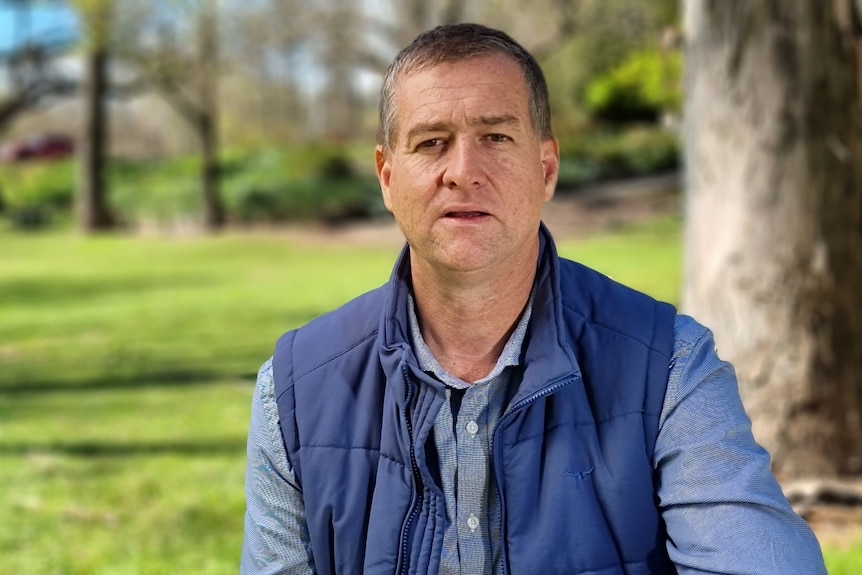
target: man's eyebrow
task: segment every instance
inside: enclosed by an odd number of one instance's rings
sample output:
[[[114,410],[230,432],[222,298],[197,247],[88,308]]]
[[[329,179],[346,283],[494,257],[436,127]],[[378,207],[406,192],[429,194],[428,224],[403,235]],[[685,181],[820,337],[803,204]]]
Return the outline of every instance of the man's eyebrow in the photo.
[[[520,120],[517,116],[506,114],[498,116],[482,116],[475,118],[471,118],[467,123],[472,126],[487,126],[516,125],[520,124]],[[418,135],[433,132],[447,132],[452,129],[451,125],[444,122],[422,122],[411,127],[406,134],[406,141],[409,142]]]
[[[490,126],[509,125],[517,125],[521,123],[518,117],[510,114],[504,114],[506,115],[494,116],[482,116],[469,121],[470,125]]]
[[[418,135],[430,132],[447,132],[451,127],[442,122],[422,122],[411,127],[406,134],[406,141],[409,142]]]

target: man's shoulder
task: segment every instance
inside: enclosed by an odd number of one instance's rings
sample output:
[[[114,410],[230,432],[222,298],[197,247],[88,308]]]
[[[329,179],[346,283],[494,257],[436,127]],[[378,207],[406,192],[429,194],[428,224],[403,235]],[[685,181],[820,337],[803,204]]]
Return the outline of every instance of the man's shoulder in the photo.
[[[666,333],[673,333],[676,309],[670,304],[656,299],[582,264],[560,257],[559,262],[562,307],[570,313],[574,313],[590,324],[619,333],[638,340],[651,346],[659,328]]]
[[[365,293],[346,303],[337,309],[317,317],[308,323],[281,336],[276,344],[273,360],[276,370],[280,366],[288,365],[291,372],[291,379],[295,380],[312,371],[335,360],[348,356],[355,350],[371,343],[376,339],[384,307],[387,300],[388,289],[386,285]]]

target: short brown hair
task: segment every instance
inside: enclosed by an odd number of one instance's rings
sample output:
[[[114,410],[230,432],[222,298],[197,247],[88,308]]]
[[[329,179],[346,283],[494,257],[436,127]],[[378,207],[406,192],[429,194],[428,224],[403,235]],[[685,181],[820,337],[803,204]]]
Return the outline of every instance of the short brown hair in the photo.
[[[399,52],[385,74],[380,97],[377,142],[385,149],[389,149],[396,138],[396,115],[395,91],[397,82],[404,74],[441,64],[461,61],[484,55],[501,54],[508,56],[522,68],[528,88],[529,106],[532,124],[537,136],[543,140],[554,138],[551,126],[549,98],[547,84],[542,71],[535,58],[505,32],[476,24],[452,24],[437,27],[420,35],[408,46]]]

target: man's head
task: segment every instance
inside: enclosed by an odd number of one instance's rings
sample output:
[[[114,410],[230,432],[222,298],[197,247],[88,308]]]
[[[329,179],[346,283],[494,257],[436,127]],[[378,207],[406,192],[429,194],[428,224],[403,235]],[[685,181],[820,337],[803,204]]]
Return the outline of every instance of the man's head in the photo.
[[[510,277],[514,271],[534,269],[542,207],[554,194],[559,163],[558,147],[550,129],[546,86],[535,60],[504,33],[473,25],[458,25],[439,28],[423,35],[395,59],[384,88],[382,139],[375,152],[376,167],[384,202],[397,221],[410,246],[414,277],[421,269],[444,273],[495,270],[499,277]]]
[[[538,137],[544,141],[554,138],[551,123],[548,89],[543,73],[533,56],[504,32],[476,24],[455,24],[437,27],[420,35],[397,55],[384,77],[379,106],[378,144],[387,150],[391,149],[397,137],[397,110],[395,94],[398,81],[407,74],[444,63],[453,63],[481,56],[500,54],[512,59],[522,70],[528,87],[530,114],[533,127]]]

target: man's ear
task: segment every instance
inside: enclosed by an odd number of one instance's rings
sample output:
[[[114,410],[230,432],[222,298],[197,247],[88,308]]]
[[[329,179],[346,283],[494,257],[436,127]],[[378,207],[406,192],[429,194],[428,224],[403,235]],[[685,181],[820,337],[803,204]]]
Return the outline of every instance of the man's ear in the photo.
[[[545,201],[549,201],[553,197],[555,190],[558,178],[560,158],[559,157],[559,146],[555,137],[541,142],[541,162],[543,167],[544,181],[544,191]]]
[[[375,164],[376,172],[380,186],[385,207],[388,211],[392,211],[391,206],[390,189],[391,167],[388,154],[380,144],[375,149]]]

